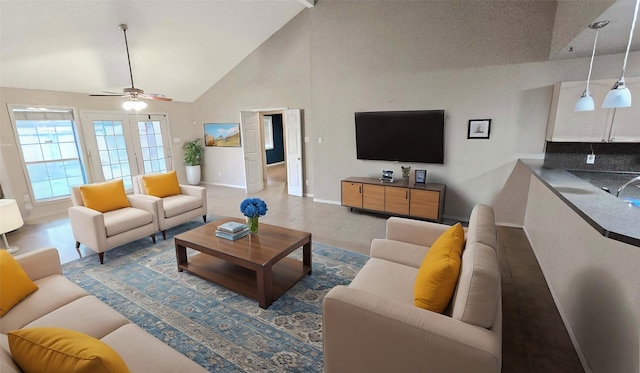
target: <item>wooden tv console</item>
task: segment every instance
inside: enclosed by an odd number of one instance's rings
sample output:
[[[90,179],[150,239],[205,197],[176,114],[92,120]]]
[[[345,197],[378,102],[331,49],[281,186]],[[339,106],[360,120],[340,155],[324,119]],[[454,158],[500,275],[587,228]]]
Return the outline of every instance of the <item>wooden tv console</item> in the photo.
[[[375,178],[350,177],[341,181],[341,204],[348,207],[391,215],[410,217],[442,222],[443,218],[446,185],[434,183],[420,184],[409,184],[402,180],[391,183],[382,182]]]

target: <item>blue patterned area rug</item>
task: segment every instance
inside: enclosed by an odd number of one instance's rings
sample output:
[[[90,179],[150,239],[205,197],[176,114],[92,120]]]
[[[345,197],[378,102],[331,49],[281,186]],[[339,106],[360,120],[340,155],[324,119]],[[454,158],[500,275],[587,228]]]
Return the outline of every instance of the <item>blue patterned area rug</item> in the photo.
[[[237,294],[185,272],[178,273],[173,236],[202,225],[202,220],[195,220],[169,230],[165,241],[158,234],[158,242],[154,244],[146,237],[105,253],[105,265],[100,265],[96,254],[63,265],[63,271],[67,277],[147,331],[212,372],[323,372],[322,334],[322,301],[327,292],[336,285],[348,284],[367,260],[367,256],[315,242],[312,243],[313,273],[307,276],[265,310],[261,309],[256,301]],[[301,259],[301,248],[291,255]]]

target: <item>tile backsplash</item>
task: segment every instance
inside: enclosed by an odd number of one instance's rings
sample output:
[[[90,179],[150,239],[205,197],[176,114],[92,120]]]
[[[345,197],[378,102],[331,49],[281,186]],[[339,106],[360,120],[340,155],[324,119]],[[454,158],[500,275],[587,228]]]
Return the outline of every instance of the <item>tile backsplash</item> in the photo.
[[[545,152],[544,167],[551,168],[574,170],[591,171],[639,172],[640,172],[640,143],[569,143],[547,142]],[[594,164],[586,164],[587,155],[592,153],[592,150],[595,155],[595,160]]]

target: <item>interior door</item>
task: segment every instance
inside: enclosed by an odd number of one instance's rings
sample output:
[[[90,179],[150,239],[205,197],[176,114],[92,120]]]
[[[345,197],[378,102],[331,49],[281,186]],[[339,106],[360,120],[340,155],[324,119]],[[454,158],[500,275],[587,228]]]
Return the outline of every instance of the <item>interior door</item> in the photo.
[[[287,175],[288,195],[303,196],[302,150],[301,115],[300,109],[284,110],[285,138]]]
[[[245,167],[246,187],[246,193],[253,193],[263,190],[264,186],[263,175],[263,158],[264,154],[263,143],[260,128],[259,112],[241,111],[241,117],[242,137]]]

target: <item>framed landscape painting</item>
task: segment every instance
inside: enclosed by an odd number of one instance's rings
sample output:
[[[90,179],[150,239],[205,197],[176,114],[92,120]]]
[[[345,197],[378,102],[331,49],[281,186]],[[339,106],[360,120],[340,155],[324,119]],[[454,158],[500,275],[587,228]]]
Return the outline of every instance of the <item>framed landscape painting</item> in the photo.
[[[239,123],[204,123],[204,132],[205,146],[210,147],[241,147],[241,137],[239,127]]]

